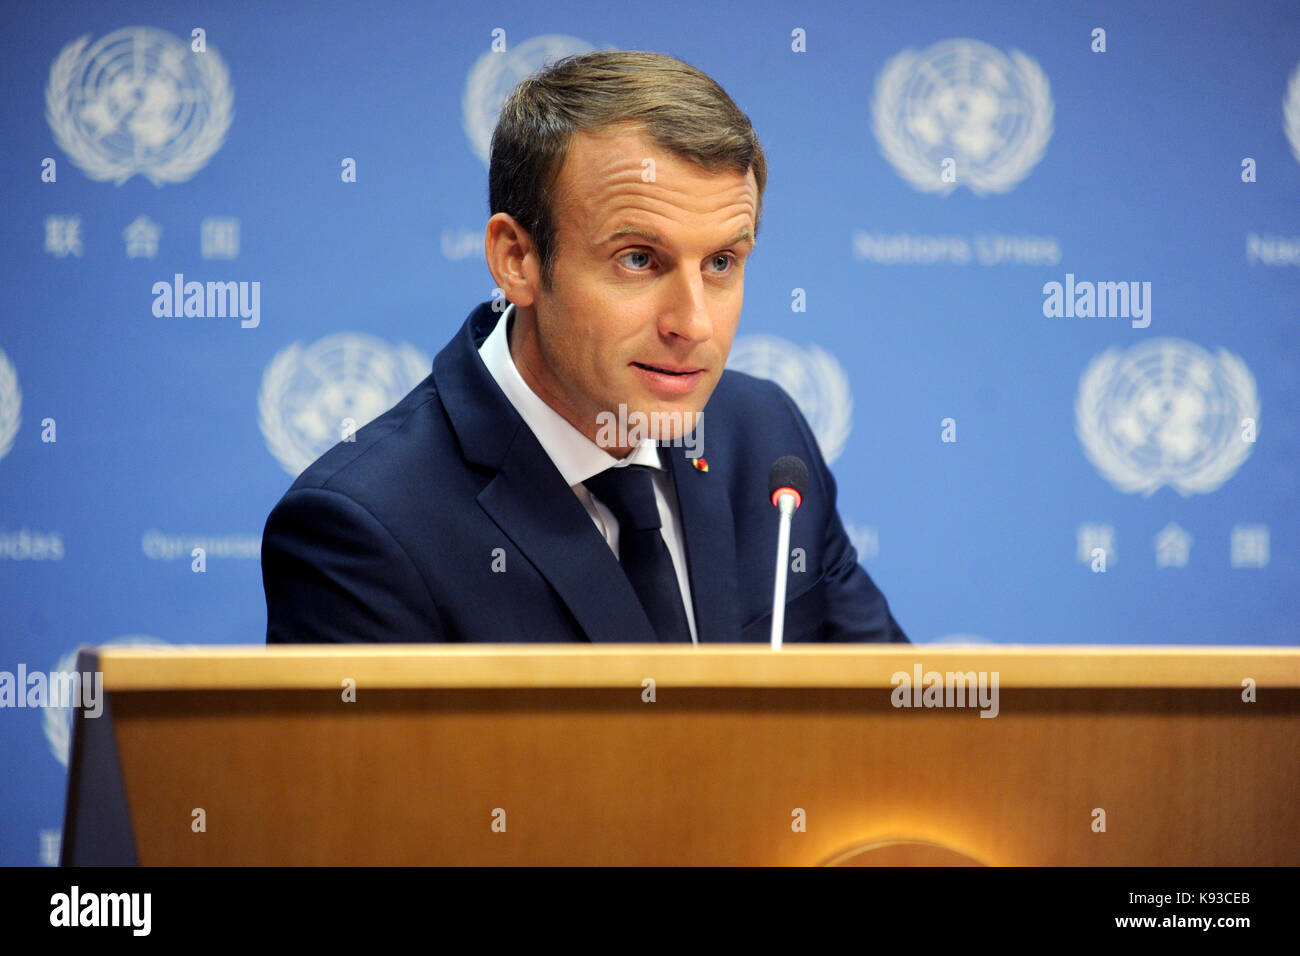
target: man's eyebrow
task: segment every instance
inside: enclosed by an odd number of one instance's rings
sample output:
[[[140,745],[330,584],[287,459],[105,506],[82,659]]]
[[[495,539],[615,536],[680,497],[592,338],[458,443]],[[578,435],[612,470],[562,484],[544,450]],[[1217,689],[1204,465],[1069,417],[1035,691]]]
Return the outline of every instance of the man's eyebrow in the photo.
[[[662,246],[667,244],[663,238],[655,231],[646,227],[633,224],[625,224],[618,227],[597,244],[602,247],[616,240],[628,237],[637,237],[653,244]],[[719,246],[721,247],[731,246],[746,241],[754,242],[751,228],[747,226],[741,229],[734,235]]]

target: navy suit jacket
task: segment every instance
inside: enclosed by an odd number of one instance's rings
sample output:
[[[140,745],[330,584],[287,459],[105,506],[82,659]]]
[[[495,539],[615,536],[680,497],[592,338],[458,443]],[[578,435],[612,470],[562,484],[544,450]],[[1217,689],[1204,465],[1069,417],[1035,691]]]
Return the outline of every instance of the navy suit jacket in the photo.
[[[269,516],[262,540],[262,569],[268,611],[267,642],[656,642],[656,637],[626,574],[589,515],[490,374],[476,350],[501,315],[484,302],[434,361],[432,374],[390,410],[356,432],[355,441],[338,443],[300,475]],[[788,395],[773,383],[727,369],[704,410],[700,447],[709,470],[695,468],[683,447],[664,442],[660,451],[676,485],[699,642],[768,642],[779,518],[766,490],[770,466],[781,455],[796,454],[810,466],[810,484],[792,523],[791,547],[804,549],[804,569],[789,573],[784,641],[908,641],[851,545],[836,511],[836,486],[806,422]]]

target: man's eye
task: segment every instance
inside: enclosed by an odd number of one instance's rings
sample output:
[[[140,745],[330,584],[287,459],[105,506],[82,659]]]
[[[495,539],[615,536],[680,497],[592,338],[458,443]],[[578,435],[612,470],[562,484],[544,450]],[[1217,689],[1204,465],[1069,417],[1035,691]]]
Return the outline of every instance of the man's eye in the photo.
[[[724,267],[714,273],[720,275],[730,271],[730,266],[735,262],[734,257],[728,254],[719,254],[713,258],[712,263],[716,266],[720,261]]]
[[[650,253],[643,250],[634,250],[620,255],[620,261],[624,261],[631,257],[643,257],[647,260],[650,260]],[[633,271],[644,271],[643,269],[639,268],[632,265]],[[648,266],[649,262],[644,263]]]

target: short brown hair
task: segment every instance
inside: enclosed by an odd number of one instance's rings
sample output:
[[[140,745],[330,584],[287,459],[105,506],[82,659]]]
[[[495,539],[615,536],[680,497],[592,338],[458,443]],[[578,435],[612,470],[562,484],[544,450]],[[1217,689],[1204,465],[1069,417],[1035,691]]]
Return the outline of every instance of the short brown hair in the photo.
[[[502,107],[492,138],[489,178],[489,213],[506,212],[527,230],[540,256],[544,287],[551,288],[557,248],[553,203],[555,185],[575,131],[596,132],[617,123],[631,123],[641,128],[662,149],[695,163],[709,172],[754,170],[758,193],[755,221],[756,238],[767,174],[765,155],[750,121],[715,80],[681,60],[661,54],[639,51],[604,50],[565,57],[519,83]]]

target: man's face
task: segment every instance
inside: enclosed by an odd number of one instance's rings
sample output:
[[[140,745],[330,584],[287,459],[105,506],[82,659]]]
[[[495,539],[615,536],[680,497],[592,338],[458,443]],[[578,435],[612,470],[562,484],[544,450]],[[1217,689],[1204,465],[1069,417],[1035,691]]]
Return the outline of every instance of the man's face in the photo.
[[[626,126],[598,134],[576,133],[559,176],[555,211],[558,252],[551,291],[534,282],[522,296],[511,295],[519,315],[511,348],[516,363],[529,386],[579,430],[596,442],[600,412],[618,414],[620,403],[631,413],[679,415],[689,429],[720,379],[742,309],[744,262],[752,249],[758,194],[753,172],[710,172],[658,148],[640,131]],[[606,447],[619,458],[629,449]],[[677,436],[661,431],[660,439]]]

